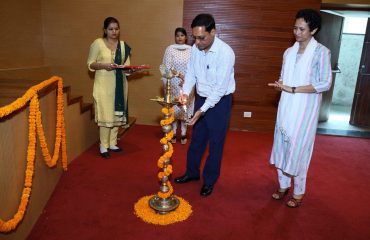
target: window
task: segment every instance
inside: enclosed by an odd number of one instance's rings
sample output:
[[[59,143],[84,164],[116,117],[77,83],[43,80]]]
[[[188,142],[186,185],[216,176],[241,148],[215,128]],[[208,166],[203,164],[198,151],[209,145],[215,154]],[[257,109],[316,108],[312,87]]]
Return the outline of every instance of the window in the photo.
[[[365,34],[366,30],[366,27],[368,19],[367,18],[355,17],[345,17],[344,21],[343,32],[343,33],[350,34]]]

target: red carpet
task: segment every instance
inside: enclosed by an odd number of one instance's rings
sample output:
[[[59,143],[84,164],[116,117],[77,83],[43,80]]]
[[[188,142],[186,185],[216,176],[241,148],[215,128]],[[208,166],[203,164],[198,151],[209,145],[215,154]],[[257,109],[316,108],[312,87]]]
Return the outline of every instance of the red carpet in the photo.
[[[271,195],[277,186],[275,178],[275,169],[269,166],[268,162],[273,138],[272,134],[241,132],[231,131],[228,135],[223,159],[222,174],[211,196],[204,198],[200,197],[201,182],[193,182],[182,185],[174,185],[176,194],[189,201],[193,208],[193,214],[187,221],[166,226],[158,226],[147,224],[133,214],[133,205],[141,196],[153,194],[158,190],[156,161],[162,151],[159,140],[162,135],[159,127],[135,125],[119,143],[125,149],[123,153],[112,153],[111,160],[104,160],[98,156],[98,148],[96,144],[72,162],[68,171],[62,177],[45,210],[29,236],[29,240],[118,239],[182,239],[186,240],[201,239],[270,239],[370,239],[370,139],[324,136],[317,136],[308,179],[307,194],[301,207],[297,209],[290,209],[282,202],[272,200]],[[175,144],[174,162],[174,176],[182,175],[185,168],[186,145]]]

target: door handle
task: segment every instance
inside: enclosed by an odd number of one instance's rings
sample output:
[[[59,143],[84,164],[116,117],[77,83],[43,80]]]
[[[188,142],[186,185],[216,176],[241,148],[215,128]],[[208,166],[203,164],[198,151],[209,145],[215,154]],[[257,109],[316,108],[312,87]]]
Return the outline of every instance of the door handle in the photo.
[[[332,73],[341,73],[341,69],[339,67],[336,69],[332,69]]]
[[[365,65],[363,65],[365,64],[361,65],[360,69],[360,73],[364,73],[363,72],[365,69]]]
[[[341,73],[341,70],[337,62],[335,65],[335,67],[336,68],[332,69],[332,73]]]
[[[370,69],[366,69],[366,68],[365,64],[363,64],[361,65],[359,70],[360,74],[365,75],[369,75],[369,73],[365,71]]]

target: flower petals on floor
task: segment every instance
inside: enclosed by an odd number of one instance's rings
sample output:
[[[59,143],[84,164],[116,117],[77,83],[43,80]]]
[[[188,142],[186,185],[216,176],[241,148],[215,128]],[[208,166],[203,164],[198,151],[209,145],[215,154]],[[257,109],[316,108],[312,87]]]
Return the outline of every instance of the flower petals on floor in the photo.
[[[173,211],[163,215],[155,212],[149,205],[149,199],[155,195],[150,196],[145,196],[141,198],[134,204],[135,214],[145,222],[157,225],[168,225],[174,223],[183,221],[187,219],[192,213],[191,205],[187,201],[177,195],[176,197],[180,202],[179,206]]]

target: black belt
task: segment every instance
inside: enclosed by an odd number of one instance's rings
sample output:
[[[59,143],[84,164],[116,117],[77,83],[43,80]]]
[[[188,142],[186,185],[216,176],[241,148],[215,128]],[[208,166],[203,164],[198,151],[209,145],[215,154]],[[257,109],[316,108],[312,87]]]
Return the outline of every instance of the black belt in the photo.
[[[208,97],[203,97],[198,94],[196,96],[200,98],[200,99],[204,99],[204,100]],[[225,95],[222,97],[221,98],[221,99],[227,97],[233,93],[228,93],[230,94]]]

